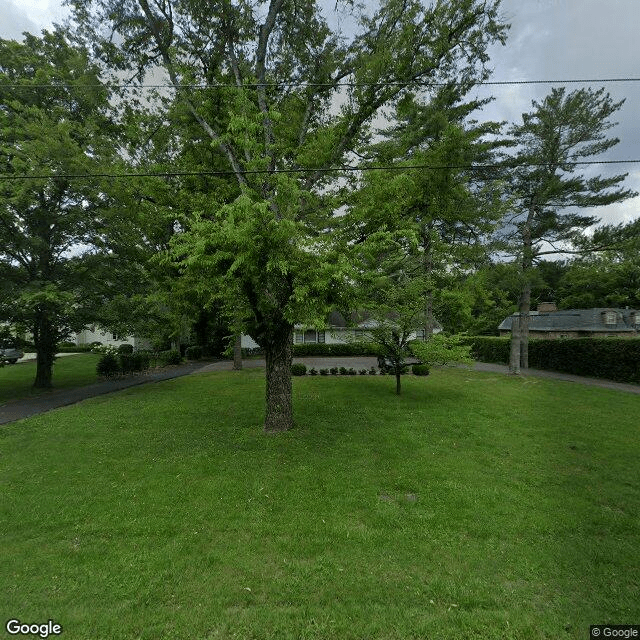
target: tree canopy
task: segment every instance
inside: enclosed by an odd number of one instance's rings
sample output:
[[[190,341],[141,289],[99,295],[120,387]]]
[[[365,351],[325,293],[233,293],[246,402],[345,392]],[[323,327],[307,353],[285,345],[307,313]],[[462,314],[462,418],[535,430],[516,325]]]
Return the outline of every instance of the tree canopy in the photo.
[[[64,31],[58,30],[38,37],[27,34],[24,44],[0,39],[0,172],[5,177],[0,183],[0,284],[2,288],[0,319],[31,331],[37,352],[36,387],[51,387],[52,366],[57,343],[96,319],[107,295],[136,279],[135,270],[129,269],[116,274],[116,257],[106,249],[112,204],[105,184],[97,179],[70,179],[71,175],[99,174],[105,165],[118,162],[113,141],[117,134],[110,116],[109,91],[100,79],[100,70],[84,49],[71,43]]]

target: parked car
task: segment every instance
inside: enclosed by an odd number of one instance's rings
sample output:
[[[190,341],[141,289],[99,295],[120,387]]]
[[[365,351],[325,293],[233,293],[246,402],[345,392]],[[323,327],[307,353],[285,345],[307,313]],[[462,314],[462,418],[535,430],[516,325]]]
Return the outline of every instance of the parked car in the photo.
[[[13,347],[8,348],[0,349],[0,357],[7,361],[11,364],[15,364],[18,360],[24,356],[24,353],[21,349]]]

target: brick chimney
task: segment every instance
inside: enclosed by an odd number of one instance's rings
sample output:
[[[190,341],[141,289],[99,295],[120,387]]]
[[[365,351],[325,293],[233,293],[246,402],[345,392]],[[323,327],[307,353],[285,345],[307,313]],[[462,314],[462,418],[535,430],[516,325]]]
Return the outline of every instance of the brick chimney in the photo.
[[[554,302],[542,302],[538,304],[537,311],[540,313],[545,313],[557,311],[556,303]]]

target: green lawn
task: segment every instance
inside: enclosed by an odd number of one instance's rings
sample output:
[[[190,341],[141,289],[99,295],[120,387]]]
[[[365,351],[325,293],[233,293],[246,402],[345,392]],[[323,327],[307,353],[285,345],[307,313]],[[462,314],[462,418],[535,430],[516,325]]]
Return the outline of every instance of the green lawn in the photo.
[[[76,387],[97,382],[96,366],[100,355],[85,353],[76,355],[60,357],[55,360],[53,374],[53,384],[54,390]],[[36,366],[35,361],[28,361],[12,365],[6,365],[0,369],[0,404],[12,400],[36,395],[43,392],[42,390],[34,390],[32,386],[35,378]]]
[[[548,380],[517,379],[456,369],[437,371],[427,378],[405,377],[403,395],[396,398],[391,377],[294,378],[297,430],[277,436],[262,435],[263,371],[199,375],[131,389],[0,428],[0,586],[0,615],[29,622],[55,620],[68,640],[157,639],[390,640],[587,638],[590,623],[637,624],[640,619],[640,396]]]

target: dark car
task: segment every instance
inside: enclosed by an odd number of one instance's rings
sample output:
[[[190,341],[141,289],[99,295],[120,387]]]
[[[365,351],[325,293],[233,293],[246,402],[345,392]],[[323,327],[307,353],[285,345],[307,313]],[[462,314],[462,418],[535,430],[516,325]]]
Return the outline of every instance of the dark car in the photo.
[[[21,349],[14,347],[0,349],[0,358],[10,363],[10,364],[14,364],[25,355]]]

